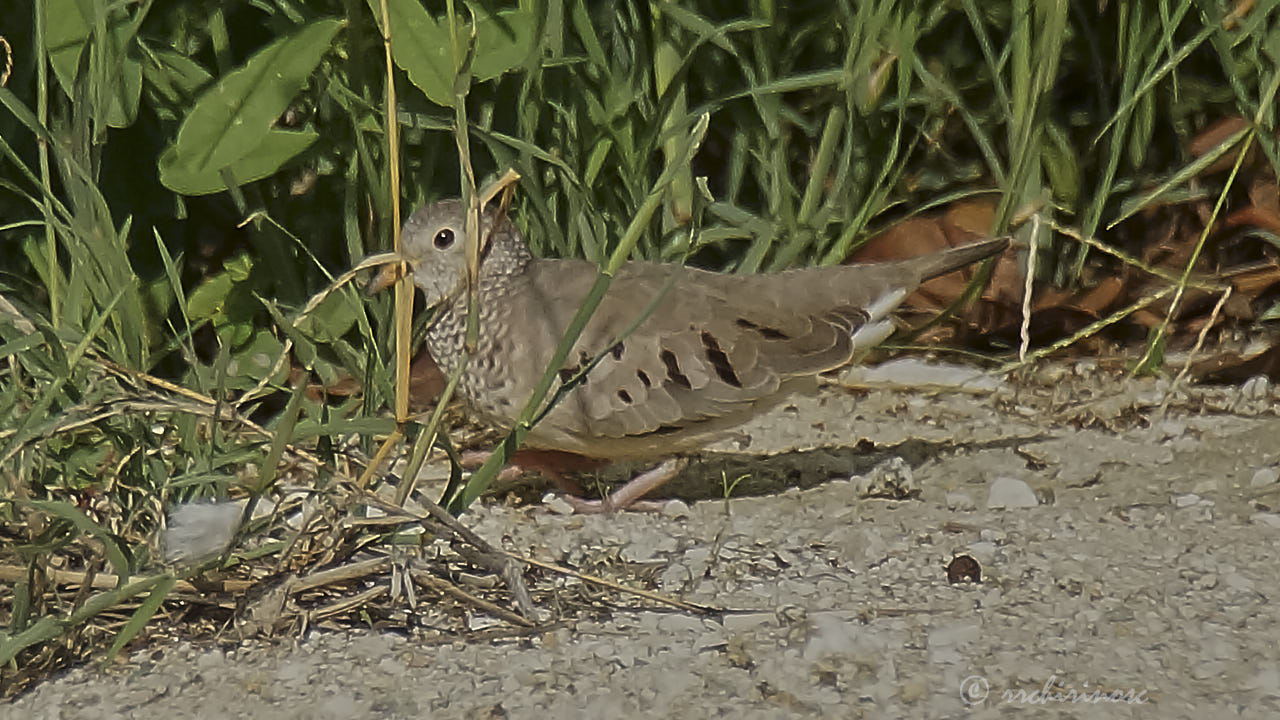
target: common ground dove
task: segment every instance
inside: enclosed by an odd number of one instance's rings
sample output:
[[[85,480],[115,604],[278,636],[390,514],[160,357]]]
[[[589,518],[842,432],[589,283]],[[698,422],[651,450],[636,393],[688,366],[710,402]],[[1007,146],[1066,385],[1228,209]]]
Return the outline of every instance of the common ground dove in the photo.
[[[888,337],[895,327],[888,314],[924,281],[1001,252],[1008,244],[1008,238],[984,240],[935,254],[897,262],[802,269],[762,275],[721,274],[673,264],[634,261],[623,264],[559,373],[566,382],[600,354],[601,360],[528,434],[525,445],[611,460],[659,458],[695,449],[806,383],[813,384],[817,374],[850,363]],[[564,332],[596,279],[598,267],[589,261],[534,258],[517,229],[503,216],[493,228],[495,214],[485,213],[478,287],[479,341],[458,386],[460,394],[482,421],[510,428],[544,372]],[[429,306],[443,303],[426,339],[446,375],[454,370],[464,343],[467,310],[465,249],[462,204],[446,199],[421,208],[404,224],[403,255]],[[630,482],[597,505],[578,504],[579,509],[606,509],[626,506],[676,473],[675,465],[668,463]]]

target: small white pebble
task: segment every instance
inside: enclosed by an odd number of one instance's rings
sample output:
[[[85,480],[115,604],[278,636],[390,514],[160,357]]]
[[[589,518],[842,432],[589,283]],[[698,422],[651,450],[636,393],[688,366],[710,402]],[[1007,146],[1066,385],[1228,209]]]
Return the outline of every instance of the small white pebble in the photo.
[[[1015,508],[1036,507],[1039,503],[1037,496],[1029,484],[1019,479],[1005,476],[999,477],[992,481],[987,502],[987,509],[1004,508]]]
[[[1280,528],[1280,515],[1273,513],[1255,513],[1249,519],[1255,524],[1263,525],[1275,528]]]
[[[1260,468],[1254,473],[1250,481],[1250,487],[1260,487],[1275,484],[1280,478],[1280,467],[1273,466]]]
[[[570,515],[574,514],[575,510],[572,504],[559,494],[549,493],[542,498],[542,502],[545,508],[554,514],[563,515]]]
[[[1187,493],[1179,495],[1173,497],[1173,504],[1178,508],[1183,508],[1192,506],[1200,502],[1201,496],[1194,493]]]
[[[660,514],[664,517],[674,519],[683,518],[687,518],[691,516],[691,509],[685,502],[679,499],[671,499],[662,506]]]
[[[1251,378],[1244,383],[1240,388],[1240,392],[1243,397],[1252,400],[1261,400],[1267,398],[1270,393],[1270,382],[1267,376],[1263,375],[1259,375]]]

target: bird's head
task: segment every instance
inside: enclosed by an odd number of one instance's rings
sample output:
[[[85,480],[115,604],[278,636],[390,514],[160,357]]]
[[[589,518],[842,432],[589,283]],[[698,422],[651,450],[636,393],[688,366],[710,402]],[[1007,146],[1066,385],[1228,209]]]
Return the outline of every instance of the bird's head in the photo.
[[[407,263],[414,282],[423,292],[428,307],[452,298],[465,291],[467,266],[465,223],[462,203],[455,198],[435,202],[420,208],[406,221],[402,229],[402,259]],[[499,214],[491,208],[481,214],[481,279],[519,272],[531,257],[520,234],[504,215],[494,223]],[[396,281],[394,266],[385,266],[370,286],[370,292],[381,290]]]

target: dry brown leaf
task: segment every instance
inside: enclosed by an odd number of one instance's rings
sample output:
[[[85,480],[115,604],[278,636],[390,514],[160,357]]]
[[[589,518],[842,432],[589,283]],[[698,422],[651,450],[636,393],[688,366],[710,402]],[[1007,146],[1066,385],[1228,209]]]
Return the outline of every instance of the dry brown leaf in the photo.
[[[1223,118],[1205,127],[1191,139],[1188,145],[1188,150],[1191,156],[1199,157],[1210,151],[1226,138],[1250,125],[1249,121],[1242,116],[1237,115]],[[1220,158],[1200,172],[1201,176],[1212,174],[1230,169],[1235,164],[1236,158],[1234,153],[1227,152],[1223,154]]]
[[[1280,381],[1280,346],[1274,346],[1260,353],[1246,357],[1231,353],[1227,353],[1195,363],[1191,369],[1191,374],[1198,382],[1207,383],[1237,385],[1259,375],[1265,376],[1274,381]]]

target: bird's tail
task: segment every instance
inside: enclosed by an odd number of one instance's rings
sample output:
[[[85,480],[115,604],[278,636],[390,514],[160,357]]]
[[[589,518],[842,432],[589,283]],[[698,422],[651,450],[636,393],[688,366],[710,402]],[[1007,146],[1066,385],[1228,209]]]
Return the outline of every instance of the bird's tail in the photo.
[[[904,261],[915,264],[918,276],[922,282],[948,273],[1002,252],[1009,246],[1012,238],[1005,236],[975,242],[953,248],[934,254]]]

